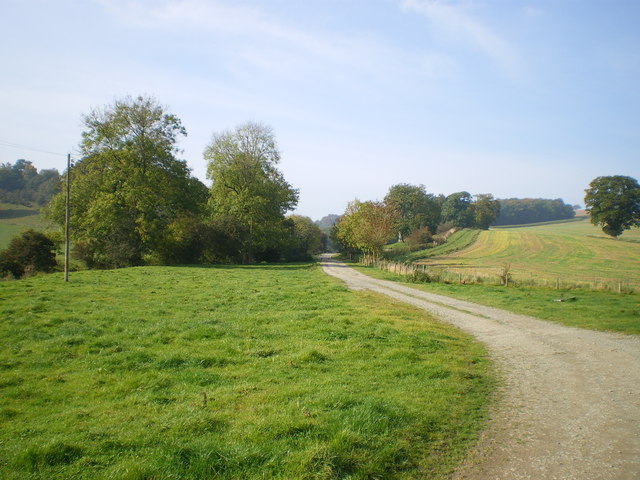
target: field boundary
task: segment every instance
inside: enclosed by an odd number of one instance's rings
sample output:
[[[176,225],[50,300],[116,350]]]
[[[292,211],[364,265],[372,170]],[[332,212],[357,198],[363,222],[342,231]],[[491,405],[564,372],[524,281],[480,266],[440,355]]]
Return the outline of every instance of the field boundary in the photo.
[[[361,257],[360,264],[403,276],[410,282],[421,283],[446,283],[518,286],[542,287],[559,289],[582,289],[598,291],[610,291],[620,293],[640,293],[640,283],[629,279],[592,276],[550,275],[541,275],[536,272],[530,271],[525,272],[512,270],[510,264],[505,264],[500,268],[492,267],[465,265],[443,267],[435,265],[396,262],[382,259],[377,260],[370,257]]]
[[[577,222],[586,220],[590,217],[586,216],[578,216],[568,219],[563,219],[538,222],[522,224],[504,225],[494,225],[490,226],[490,229],[502,229],[519,228],[530,227],[559,224]]]

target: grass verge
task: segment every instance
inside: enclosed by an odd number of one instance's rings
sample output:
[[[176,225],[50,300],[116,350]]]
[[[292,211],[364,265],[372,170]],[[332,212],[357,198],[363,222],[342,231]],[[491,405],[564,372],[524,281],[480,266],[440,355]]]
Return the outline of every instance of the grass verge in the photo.
[[[454,283],[429,283],[423,284],[413,283],[409,285],[423,290],[535,317],[556,322],[568,326],[630,334],[640,334],[640,294],[620,294],[606,291],[568,290],[534,287],[508,287],[492,285],[462,285]],[[405,277],[400,275],[368,267],[352,264],[354,268],[373,277],[405,283]],[[562,298],[575,298],[576,299],[562,302],[555,301]]]
[[[425,313],[366,292],[351,292],[311,264],[276,266],[230,267],[146,267],[108,271],[75,272],[67,285],[58,274],[0,283],[0,477],[7,479],[239,479],[371,479],[446,478],[476,438],[493,385],[485,349],[454,328],[436,322]]]

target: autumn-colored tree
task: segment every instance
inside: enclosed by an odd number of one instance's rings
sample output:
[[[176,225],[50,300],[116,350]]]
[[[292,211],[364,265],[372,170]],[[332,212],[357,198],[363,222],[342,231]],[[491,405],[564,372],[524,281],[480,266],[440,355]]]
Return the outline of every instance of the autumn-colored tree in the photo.
[[[346,210],[336,224],[336,237],[342,245],[355,249],[377,258],[381,256],[383,248],[394,235],[398,223],[399,213],[395,206],[380,202],[362,202],[355,200],[348,205]]]

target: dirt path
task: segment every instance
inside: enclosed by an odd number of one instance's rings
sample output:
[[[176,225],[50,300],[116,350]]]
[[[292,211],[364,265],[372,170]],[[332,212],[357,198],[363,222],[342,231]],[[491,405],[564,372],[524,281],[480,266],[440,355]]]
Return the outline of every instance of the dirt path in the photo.
[[[640,338],[565,327],[533,318],[417,290],[392,282],[370,278],[324,255],[322,263],[325,272],[342,280],[353,290],[371,290],[424,309],[440,319],[455,325],[486,344],[503,378],[503,391],[489,427],[469,461],[453,478],[463,480],[515,480],[519,479],[550,480],[640,479]]]

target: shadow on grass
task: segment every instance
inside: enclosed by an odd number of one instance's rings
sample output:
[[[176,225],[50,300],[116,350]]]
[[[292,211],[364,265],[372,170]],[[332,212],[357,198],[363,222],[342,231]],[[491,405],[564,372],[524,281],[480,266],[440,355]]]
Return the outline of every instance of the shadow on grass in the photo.
[[[316,262],[308,261],[310,262],[284,263],[268,263],[244,265],[240,264],[204,264],[170,265],[162,268],[175,268],[179,269],[184,268],[213,269],[234,270],[250,270],[266,268],[273,270],[286,270],[290,271],[301,270],[307,270],[315,266]]]
[[[37,215],[40,213],[36,210],[9,209],[7,210],[0,210],[0,219],[13,219],[31,216]]]

